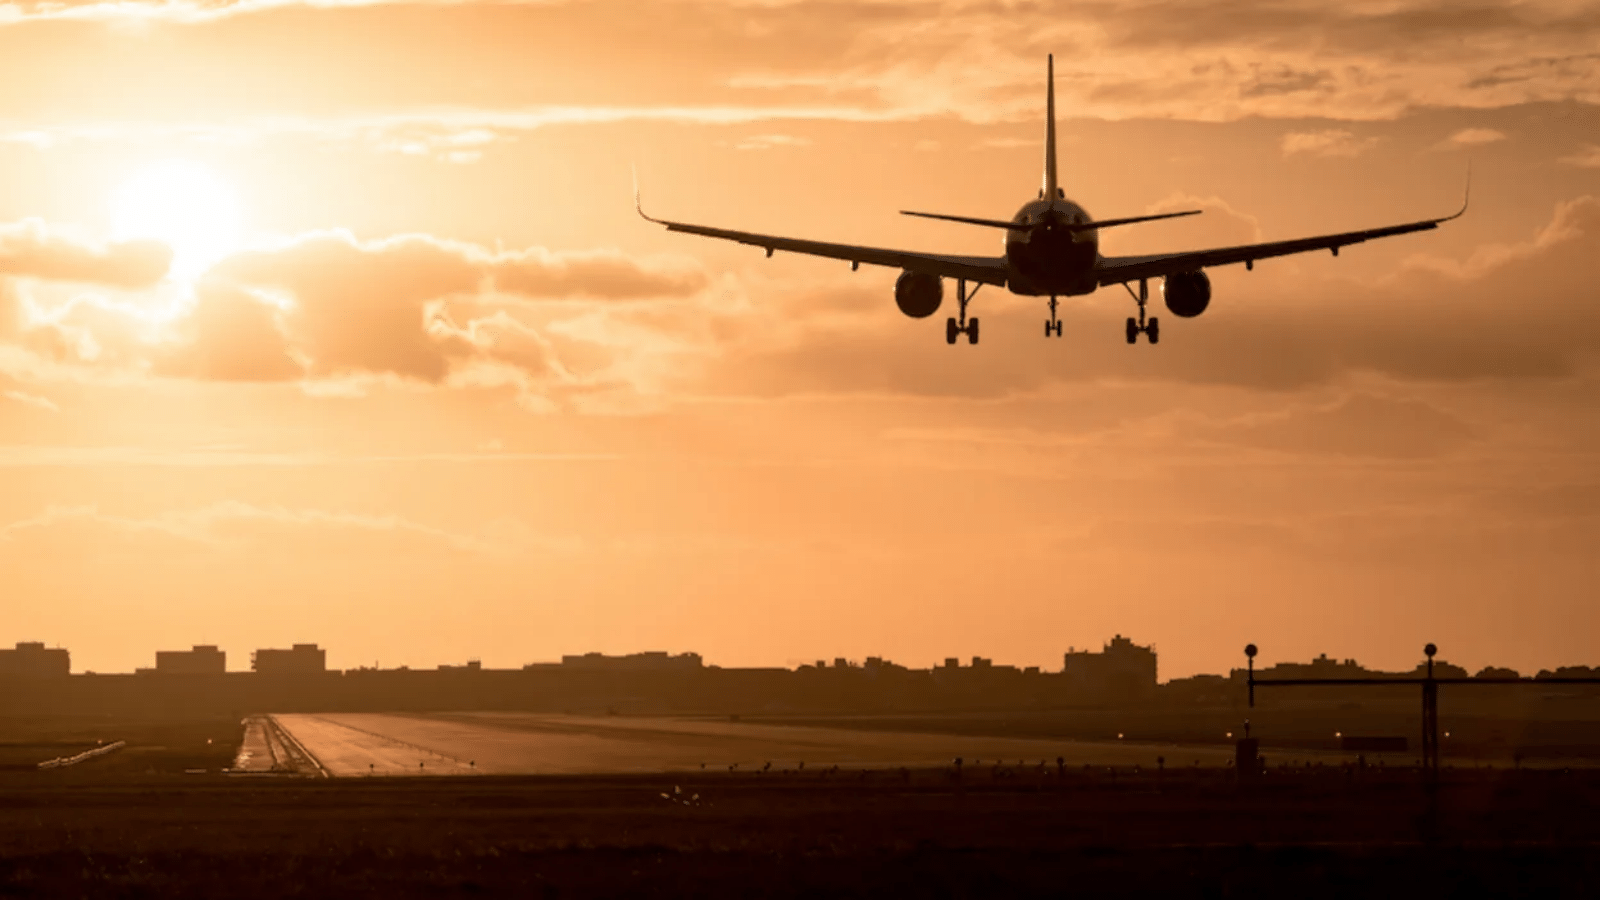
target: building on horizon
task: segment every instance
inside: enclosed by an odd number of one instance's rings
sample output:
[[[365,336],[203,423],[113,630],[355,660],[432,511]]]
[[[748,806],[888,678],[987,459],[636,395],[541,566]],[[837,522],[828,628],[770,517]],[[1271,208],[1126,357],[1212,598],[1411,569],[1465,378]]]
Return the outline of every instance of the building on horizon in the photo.
[[[1305,663],[1293,662],[1279,662],[1269,667],[1255,669],[1257,679],[1299,679],[1402,678],[1426,677],[1429,665],[1424,661],[1410,671],[1390,672],[1368,669],[1352,658],[1339,660],[1324,653]],[[1465,668],[1436,659],[1433,669],[1436,678],[1465,678],[1470,676]],[[1250,673],[1248,668],[1230,669],[1229,679],[1244,682]],[[1496,673],[1512,671],[1491,668],[1484,670]],[[1484,677],[1484,672],[1479,672],[1479,677]]]
[[[138,669],[136,673],[195,675],[200,674],[223,674],[226,670],[225,662],[226,654],[214,645],[194,645],[192,649],[187,651],[157,651],[155,668],[151,669]]]
[[[41,642],[17,642],[14,649],[0,649],[0,676],[41,677],[54,677],[65,676],[70,673],[70,655],[65,648],[48,648]]]
[[[1311,679],[1352,678],[1372,677],[1383,674],[1366,669],[1354,659],[1337,660],[1324,653],[1314,658],[1308,663],[1280,662],[1269,668],[1265,668],[1257,671],[1257,677]],[[1238,670],[1241,678],[1246,676],[1248,670]]]
[[[252,652],[251,670],[259,674],[319,674],[326,671],[326,650],[319,648],[314,642],[309,644],[294,644],[291,649],[260,649]]]
[[[1149,696],[1155,692],[1158,682],[1158,659],[1153,647],[1136,645],[1130,639],[1117,634],[1098,653],[1070,648],[1064,655],[1063,672],[1069,691],[1088,697],[1111,699],[1126,699]]]
[[[562,669],[624,672],[647,671],[673,671],[698,670],[704,667],[702,657],[697,653],[690,652],[671,656],[664,651],[648,651],[618,656],[608,656],[595,651],[581,655],[564,655],[561,660]]]

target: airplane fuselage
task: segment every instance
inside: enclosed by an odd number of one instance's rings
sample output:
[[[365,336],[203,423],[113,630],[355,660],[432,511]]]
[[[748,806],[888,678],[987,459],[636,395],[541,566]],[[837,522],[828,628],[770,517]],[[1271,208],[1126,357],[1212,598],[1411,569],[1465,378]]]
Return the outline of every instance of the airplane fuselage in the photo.
[[[1079,225],[1092,221],[1087,212],[1074,202],[1059,197],[1053,200],[1039,199],[1025,204],[1012,219],[1014,226],[1005,233],[1005,255],[1008,270],[1007,287],[1012,293],[1029,296],[1090,294],[1097,288],[1095,270],[1098,259],[1098,232],[1094,229],[1074,230],[1058,226]]]

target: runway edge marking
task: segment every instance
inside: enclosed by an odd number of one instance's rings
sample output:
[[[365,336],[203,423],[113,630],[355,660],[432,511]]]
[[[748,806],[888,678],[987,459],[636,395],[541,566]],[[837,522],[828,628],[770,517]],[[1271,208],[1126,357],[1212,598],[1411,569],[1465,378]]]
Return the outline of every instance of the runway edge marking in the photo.
[[[283,726],[276,715],[269,715],[268,717],[280,736],[298,753],[314,766],[318,777],[331,778],[332,776],[319,760],[293,734],[291,730]]]

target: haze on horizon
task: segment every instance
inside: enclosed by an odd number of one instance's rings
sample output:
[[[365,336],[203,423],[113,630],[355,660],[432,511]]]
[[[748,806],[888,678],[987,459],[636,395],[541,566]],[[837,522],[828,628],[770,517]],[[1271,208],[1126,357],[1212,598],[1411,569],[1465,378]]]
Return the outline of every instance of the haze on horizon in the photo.
[[[1425,640],[1468,669],[1596,664],[1600,385],[1600,7],[1588,3],[1418,0],[1330,8],[1310,0],[1167,3],[784,2],[127,2],[0,2],[0,638],[69,646],[75,670],[132,671],[159,650],[217,643],[240,661],[254,648],[318,641],[333,668],[464,661],[501,668],[588,651],[691,650],[727,667],[880,655],[919,668],[950,655],[1059,669],[1061,652],[1123,634],[1158,648],[1162,679],[1234,667],[1247,640],[1270,662],[1327,653],[1382,669],[1410,669]],[[985,290],[974,303],[984,342],[946,347],[942,320],[900,317],[891,298],[895,273],[668,234],[634,216],[629,165],[637,163],[652,214],[733,228],[907,249],[997,254],[996,232],[897,216],[899,208],[1003,218],[1037,191],[1043,128],[1043,58],[1056,53],[1062,187],[1099,218],[1203,207],[1205,215],[1105,232],[1105,253],[1176,250],[1406,222],[1453,212],[1469,157],[1474,171],[1472,211],[1439,231],[1214,271],[1212,308],[1193,322],[1166,317],[1159,347],[1123,343],[1128,296],[1112,289],[1062,304],[1063,338],[1042,339],[1043,302]]]

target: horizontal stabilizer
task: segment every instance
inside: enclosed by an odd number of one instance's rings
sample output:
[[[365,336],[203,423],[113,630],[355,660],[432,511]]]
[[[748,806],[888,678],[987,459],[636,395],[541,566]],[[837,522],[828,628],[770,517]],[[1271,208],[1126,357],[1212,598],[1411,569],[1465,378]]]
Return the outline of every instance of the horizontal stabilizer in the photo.
[[[1191,210],[1176,212],[1070,224],[1066,223],[1057,223],[1055,227],[1072,232],[1093,230],[1143,222],[1187,216],[1199,214],[1202,210]],[[950,221],[966,224],[1009,229],[1027,228],[1015,221],[986,219],[970,217],[902,210],[901,213],[905,215]]]
[[[1177,212],[1097,221],[1069,227],[1075,230],[1086,230],[1111,227],[1124,225],[1200,214],[1203,210],[1190,210]]]
[[[901,214],[905,215],[950,221],[968,224],[1009,229],[1018,227],[1015,221],[986,219],[942,214],[901,210]]]

